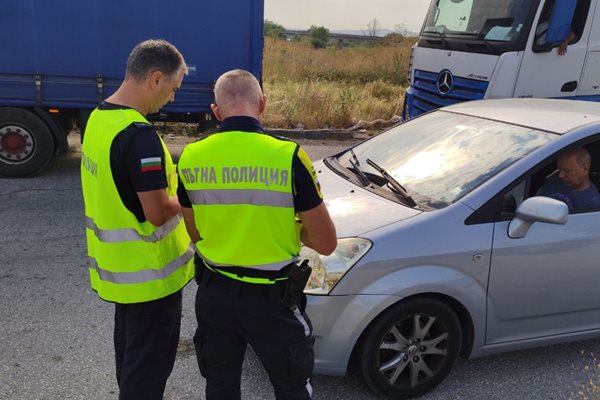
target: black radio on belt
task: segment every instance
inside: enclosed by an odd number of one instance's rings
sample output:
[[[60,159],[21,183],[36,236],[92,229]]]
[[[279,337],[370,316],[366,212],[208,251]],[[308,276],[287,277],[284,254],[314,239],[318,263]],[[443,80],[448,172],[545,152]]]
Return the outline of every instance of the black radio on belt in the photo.
[[[299,266],[295,263],[291,264],[287,274],[288,280],[283,300],[284,305],[292,309],[299,307],[301,303],[303,292],[312,271],[312,269],[308,264],[308,260],[305,258]]]

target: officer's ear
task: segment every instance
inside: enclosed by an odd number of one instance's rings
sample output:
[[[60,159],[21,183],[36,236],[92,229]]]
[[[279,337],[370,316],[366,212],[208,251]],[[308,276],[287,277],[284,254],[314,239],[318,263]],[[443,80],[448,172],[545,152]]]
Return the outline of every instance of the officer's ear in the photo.
[[[264,93],[261,97],[259,104],[259,113],[262,115],[264,113],[266,106],[267,101],[267,97]]]
[[[223,119],[222,119],[218,105],[214,103],[212,103],[211,106],[210,106],[213,113],[218,121],[222,122]]]
[[[165,78],[164,74],[160,71],[159,72],[158,70],[151,73],[149,82],[150,86],[152,89],[156,89],[160,84],[163,79],[165,79]]]

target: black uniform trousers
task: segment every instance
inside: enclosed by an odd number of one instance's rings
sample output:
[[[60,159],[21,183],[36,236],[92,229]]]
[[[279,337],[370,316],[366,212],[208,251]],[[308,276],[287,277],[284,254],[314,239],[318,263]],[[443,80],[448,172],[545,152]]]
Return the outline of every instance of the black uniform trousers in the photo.
[[[249,284],[225,276],[197,264],[196,275],[199,284],[195,307],[198,326],[194,339],[200,372],[206,380],[206,400],[239,400],[241,396],[240,387],[243,361],[247,345],[250,344],[265,368],[274,387],[277,400],[309,400],[313,391],[310,382],[314,364],[312,326],[306,314],[298,309],[293,310],[284,306],[281,301],[285,288],[285,282],[273,284]]]
[[[180,333],[182,306],[182,294],[181,290],[164,298],[143,303],[125,304],[116,304],[115,315],[114,341],[116,360],[116,374],[120,392],[119,400],[162,400],[166,383],[174,365]]]

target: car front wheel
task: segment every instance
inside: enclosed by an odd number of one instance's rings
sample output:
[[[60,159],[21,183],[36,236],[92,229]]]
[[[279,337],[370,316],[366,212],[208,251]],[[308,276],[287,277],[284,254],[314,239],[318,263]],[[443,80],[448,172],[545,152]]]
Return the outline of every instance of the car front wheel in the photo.
[[[388,310],[377,319],[365,336],[360,349],[359,369],[366,384],[377,393],[400,399],[419,396],[433,389],[447,376],[459,353],[461,342],[461,328],[459,320],[453,310],[441,301],[430,299],[415,299],[399,303]]]

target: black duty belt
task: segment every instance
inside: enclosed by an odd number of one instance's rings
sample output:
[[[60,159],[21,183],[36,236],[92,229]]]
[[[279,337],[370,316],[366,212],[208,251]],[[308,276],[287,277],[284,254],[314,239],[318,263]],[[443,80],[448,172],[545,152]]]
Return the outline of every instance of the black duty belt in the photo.
[[[279,270],[262,270],[246,267],[228,266],[230,267],[221,266],[217,267],[208,263],[196,255],[195,262],[213,271],[219,271],[235,275],[239,278],[247,277],[252,278],[266,279],[274,281],[288,278],[288,272],[292,264],[287,265]]]
[[[240,278],[248,277],[253,278],[261,278],[266,279],[275,280],[287,277],[287,274],[290,267],[286,266],[281,269],[276,271],[266,270],[260,270],[247,267],[221,267],[223,266],[216,267],[208,265],[214,270],[218,270],[229,273],[234,274]]]

